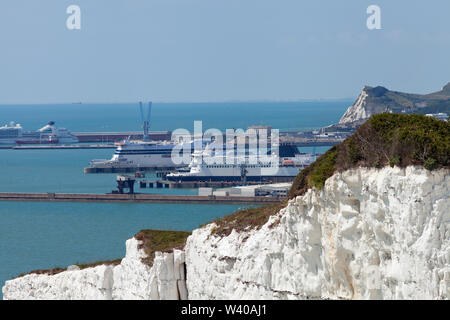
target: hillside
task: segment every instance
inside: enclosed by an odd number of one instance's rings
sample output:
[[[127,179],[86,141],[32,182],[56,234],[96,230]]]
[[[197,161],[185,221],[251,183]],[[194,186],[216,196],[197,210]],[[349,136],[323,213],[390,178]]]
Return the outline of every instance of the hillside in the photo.
[[[365,86],[354,104],[350,106],[340,120],[338,124],[352,123],[352,122],[365,120],[369,118],[373,115],[385,112],[412,114],[418,114],[437,113],[441,112],[450,114],[450,82],[439,91],[433,93],[422,95],[418,94],[414,94],[392,91],[380,86],[375,87]]]
[[[405,167],[409,165],[421,165],[430,170],[449,166],[450,152],[450,123],[421,115],[410,115],[382,113],[373,116],[356,130],[354,134],[339,145],[335,146],[329,150],[297,176],[290,191],[290,198],[303,194],[308,188],[315,187],[321,190],[326,179],[336,172],[358,167],[370,167],[381,168],[388,165],[393,166]]]

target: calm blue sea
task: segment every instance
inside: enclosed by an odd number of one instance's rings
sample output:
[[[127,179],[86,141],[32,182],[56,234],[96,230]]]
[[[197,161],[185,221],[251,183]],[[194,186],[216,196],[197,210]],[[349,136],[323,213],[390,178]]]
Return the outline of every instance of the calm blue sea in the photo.
[[[238,205],[190,205],[154,204],[64,203],[0,202],[0,287],[8,279],[31,270],[123,257],[125,250],[124,242],[142,229],[192,230],[200,225],[239,209]],[[152,110],[151,130],[173,130],[179,128],[193,129],[193,120],[203,120],[203,129],[216,128],[223,130],[230,128],[246,128],[251,125],[269,125],[282,131],[313,129],[337,122],[352,101],[330,102],[198,103],[154,103]],[[84,174],[83,169],[92,158],[110,158],[114,150],[0,150],[0,192],[61,192],[106,193],[115,188],[115,174]],[[141,122],[137,104],[65,104],[61,105],[0,105],[0,126],[14,120],[28,130],[36,130],[51,120],[72,131],[141,131]],[[197,190],[166,190],[144,189],[144,192],[162,192],[195,194]],[[327,148],[318,148],[319,153]],[[312,148],[302,149],[307,152]]]
[[[269,125],[281,131],[307,130],[328,125],[338,121],[352,101],[329,101],[327,102],[270,102],[200,103],[153,103],[151,117],[151,130],[173,130],[179,128],[193,129],[193,120],[202,120],[204,129],[215,128],[222,130],[234,128],[245,128],[251,125]],[[55,121],[57,125],[65,127],[74,132],[119,131],[136,131],[141,130],[141,123],[138,103],[132,104],[73,104],[51,105],[0,105],[0,125],[12,121],[19,123],[27,130],[36,130],[51,120]]]

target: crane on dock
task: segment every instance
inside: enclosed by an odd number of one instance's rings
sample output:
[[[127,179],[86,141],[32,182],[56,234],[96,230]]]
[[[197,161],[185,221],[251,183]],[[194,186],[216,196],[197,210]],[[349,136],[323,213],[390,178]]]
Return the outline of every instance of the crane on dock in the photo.
[[[148,141],[150,140],[149,136],[150,120],[151,110],[152,102],[148,102],[148,106],[147,115],[148,116],[144,117],[144,112],[143,103],[141,102],[139,102],[140,109],[141,119],[143,123],[143,132],[144,130],[143,137],[143,141]]]

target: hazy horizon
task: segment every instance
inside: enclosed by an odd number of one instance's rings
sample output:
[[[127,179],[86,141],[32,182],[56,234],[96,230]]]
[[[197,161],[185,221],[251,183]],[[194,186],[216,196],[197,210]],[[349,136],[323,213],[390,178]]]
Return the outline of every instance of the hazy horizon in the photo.
[[[152,103],[161,104],[212,104],[235,103],[293,103],[300,102],[298,103],[311,102],[348,102],[352,103],[355,98],[325,98],[323,99],[319,98],[317,99],[313,99],[279,100],[232,100],[234,99],[219,101],[151,101]],[[33,103],[1,103],[0,101],[0,106],[11,106],[15,105],[19,106],[22,105],[26,106],[33,105],[39,106],[40,105],[57,105],[88,104],[97,104],[101,105],[106,104],[137,104],[141,101],[135,100],[137,101],[129,101],[107,102],[103,101],[93,102],[89,101],[67,102],[47,102]],[[149,101],[143,100],[144,104]]]
[[[152,101],[164,103],[185,103],[287,101],[351,100],[357,97],[364,85],[382,86],[395,91],[423,94],[437,91],[449,81],[450,63],[448,56],[450,49],[450,2],[446,0],[425,1],[397,0],[300,1],[296,0],[215,0],[135,0],[131,2],[120,0],[39,0],[3,0],[0,4],[0,36],[2,40],[0,55],[0,104],[60,104],[76,102],[91,103],[126,103],[130,101]],[[373,3],[381,8],[381,30],[369,30],[366,24],[369,14],[365,11]],[[65,23],[70,16],[66,11],[70,5],[79,5],[81,14],[80,30],[69,30]]]

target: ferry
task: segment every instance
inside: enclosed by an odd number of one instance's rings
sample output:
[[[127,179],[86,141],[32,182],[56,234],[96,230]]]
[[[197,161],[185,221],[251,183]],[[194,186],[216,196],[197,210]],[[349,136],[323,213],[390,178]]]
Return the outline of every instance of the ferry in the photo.
[[[64,144],[78,143],[78,138],[65,128],[59,128],[55,126],[55,122],[51,121],[47,125],[36,131],[25,131],[20,124],[16,124],[13,122],[4,126],[0,127],[0,144],[6,144],[10,145],[17,144],[53,144],[57,143]]]
[[[106,172],[119,172],[139,170],[152,170],[158,168],[174,168],[179,165],[174,164],[171,158],[172,151],[176,144],[169,142],[151,142],[139,140],[127,140],[125,141],[116,143],[117,148],[114,153],[111,159],[95,159],[90,161],[89,166],[85,170],[86,173]]]
[[[221,181],[225,182],[240,181],[289,181],[296,177],[301,170],[313,162],[314,162],[318,155],[314,154],[300,153],[296,147],[292,146],[280,146],[279,155],[270,155],[270,149],[268,156],[255,161],[250,161],[251,150],[246,156],[236,156],[228,159],[222,155],[218,155],[212,154],[207,150],[200,152],[194,152],[192,161],[189,165],[189,171],[182,171],[166,175],[166,179],[170,181],[182,182],[187,181]]]
[[[195,153],[195,142],[200,140],[181,143],[170,142],[166,141],[162,142],[156,142],[140,140],[128,140],[116,143],[117,147],[111,159],[93,159],[84,170],[85,173],[99,173],[122,172],[151,171],[159,170],[166,171],[178,169],[183,172],[190,171],[189,163],[175,164],[172,159],[172,151],[176,146],[181,150],[186,150],[191,154]],[[299,153],[296,147],[287,145],[285,146],[280,146],[279,151],[280,157],[287,158],[284,160],[289,160]],[[201,144],[201,151],[208,150],[210,152],[212,147],[211,140],[206,139],[202,139]],[[284,165],[289,166],[290,162]],[[238,146],[235,143],[234,148]],[[249,152],[248,147],[246,152]]]

